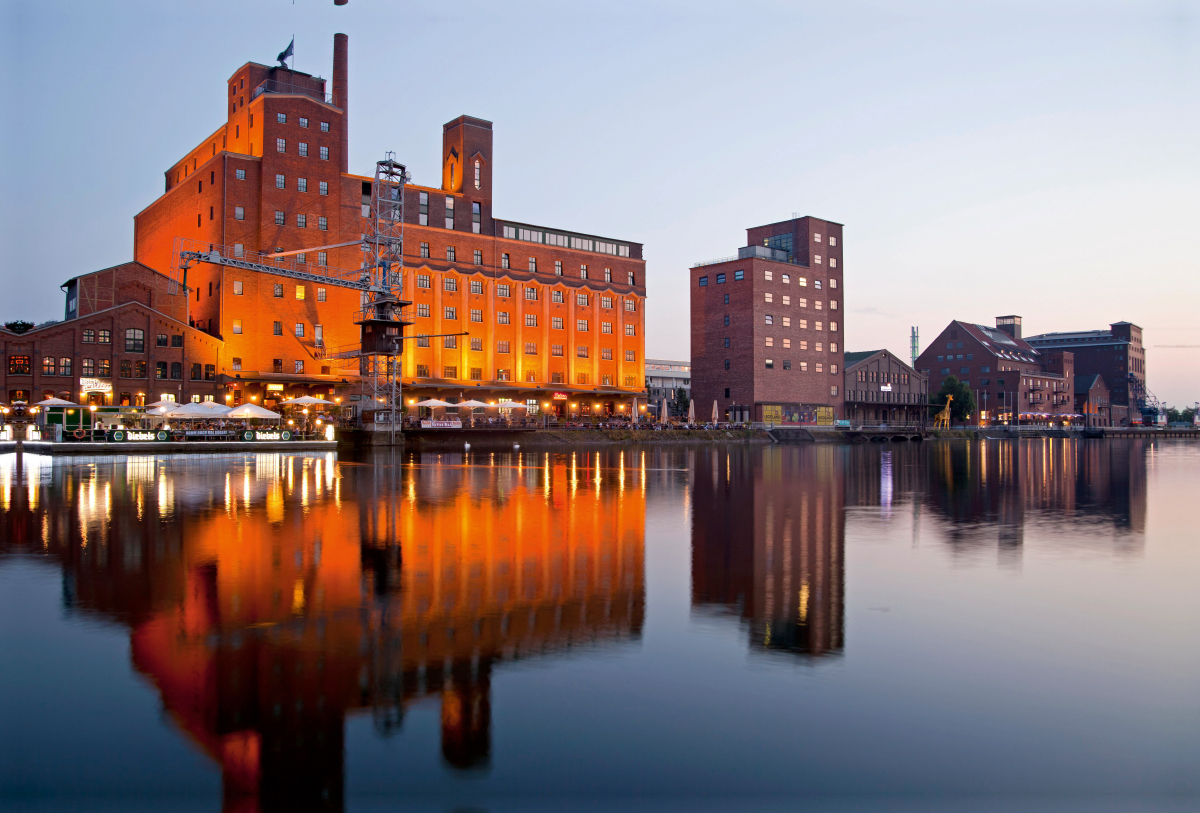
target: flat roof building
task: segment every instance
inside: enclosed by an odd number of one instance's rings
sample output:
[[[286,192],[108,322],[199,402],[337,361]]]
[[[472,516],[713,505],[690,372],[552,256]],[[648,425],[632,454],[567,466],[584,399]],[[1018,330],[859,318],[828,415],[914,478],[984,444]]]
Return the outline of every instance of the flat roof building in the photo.
[[[1116,322],[1107,330],[1044,333],[1026,338],[1030,346],[1039,350],[1067,350],[1074,354],[1076,374],[1085,375],[1097,374],[1103,377],[1112,406],[1122,408],[1115,413],[1119,425],[1122,418],[1138,418],[1149,393],[1146,384],[1146,361],[1141,327],[1129,322]]]
[[[693,392],[698,415],[709,416],[714,402],[724,420],[831,425],[842,410],[843,258],[842,225],[808,216],[747,229],[747,245],[734,257],[699,263],[690,270]]]

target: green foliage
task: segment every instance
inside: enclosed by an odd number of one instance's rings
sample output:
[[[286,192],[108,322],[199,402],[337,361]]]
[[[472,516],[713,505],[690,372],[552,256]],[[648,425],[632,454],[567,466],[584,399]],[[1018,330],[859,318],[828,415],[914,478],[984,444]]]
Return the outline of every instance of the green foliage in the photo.
[[[951,408],[951,415],[952,423],[962,423],[976,411],[976,401],[969,387],[952,375],[945,379],[941,388],[931,399],[931,403],[934,407],[933,414],[937,414],[945,405],[948,396],[953,395],[954,399]]]
[[[690,406],[691,400],[686,389],[681,387],[676,389],[675,396],[675,400],[681,415],[686,415]]]
[[[1185,409],[1167,408],[1168,421],[1173,423],[1177,422],[1192,423],[1196,410],[1194,407],[1184,408]]]
[[[12,321],[6,322],[3,325],[4,328],[16,334],[22,334],[34,328],[34,324],[30,322],[22,320],[16,320]]]

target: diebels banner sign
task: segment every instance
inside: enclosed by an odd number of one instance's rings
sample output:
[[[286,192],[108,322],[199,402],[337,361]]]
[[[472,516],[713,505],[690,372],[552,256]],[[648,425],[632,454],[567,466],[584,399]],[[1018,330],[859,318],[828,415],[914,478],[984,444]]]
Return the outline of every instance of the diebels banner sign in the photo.
[[[441,420],[423,419],[421,422],[421,428],[457,429],[461,429],[462,425],[461,421],[457,419],[449,420]]]
[[[170,433],[165,430],[115,430],[108,433],[108,440],[115,442],[164,442],[170,439]]]
[[[292,439],[293,433],[289,430],[246,430],[242,432],[242,439],[246,441],[288,441]]]

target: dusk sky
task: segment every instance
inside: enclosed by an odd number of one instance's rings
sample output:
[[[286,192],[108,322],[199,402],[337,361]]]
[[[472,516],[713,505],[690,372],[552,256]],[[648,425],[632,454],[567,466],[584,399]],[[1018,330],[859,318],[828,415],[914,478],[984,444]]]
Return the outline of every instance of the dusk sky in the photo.
[[[350,170],[367,175],[389,149],[410,167],[415,183],[439,185],[441,124],[463,113],[495,122],[495,216],[644,243],[647,262],[647,355],[686,359],[689,355],[688,267],[697,261],[736,254],[748,227],[808,214],[845,224],[845,350],[887,348],[907,358],[910,325],[920,327],[923,348],[952,318],[991,325],[998,314],[1020,314],[1026,334],[1102,328],[1117,320],[1144,327],[1149,389],[1174,407],[1200,400],[1200,226],[1200,4],[1185,2],[1094,2],[910,3],[897,15],[894,3],[400,3],[318,0],[70,3],[2,1],[0,43],[9,101],[0,140],[2,319],[62,319],[61,284],[70,277],[132,259],[133,216],[163,192],[163,172],[223,122],[226,78],[247,60],[269,64],[295,35],[295,68],[330,78],[333,34],[344,31],[350,40]]]

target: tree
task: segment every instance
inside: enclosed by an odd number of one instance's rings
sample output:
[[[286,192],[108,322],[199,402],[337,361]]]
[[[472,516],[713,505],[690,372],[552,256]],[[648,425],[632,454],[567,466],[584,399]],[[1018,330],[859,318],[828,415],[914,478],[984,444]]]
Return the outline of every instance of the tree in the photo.
[[[952,395],[951,418],[952,422],[962,423],[977,410],[974,396],[968,386],[952,375],[945,378],[941,388],[931,401],[935,413],[945,406],[948,396]]]
[[[1168,408],[1167,411],[1168,421],[1174,423],[1178,422],[1191,423],[1196,410],[1193,406],[1184,409]]]
[[[6,322],[3,325],[4,328],[16,334],[22,334],[34,328],[34,324],[30,322],[22,320],[16,320],[12,321]]]
[[[691,402],[688,392],[685,388],[680,387],[676,389],[674,400],[681,416],[686,416]]]

